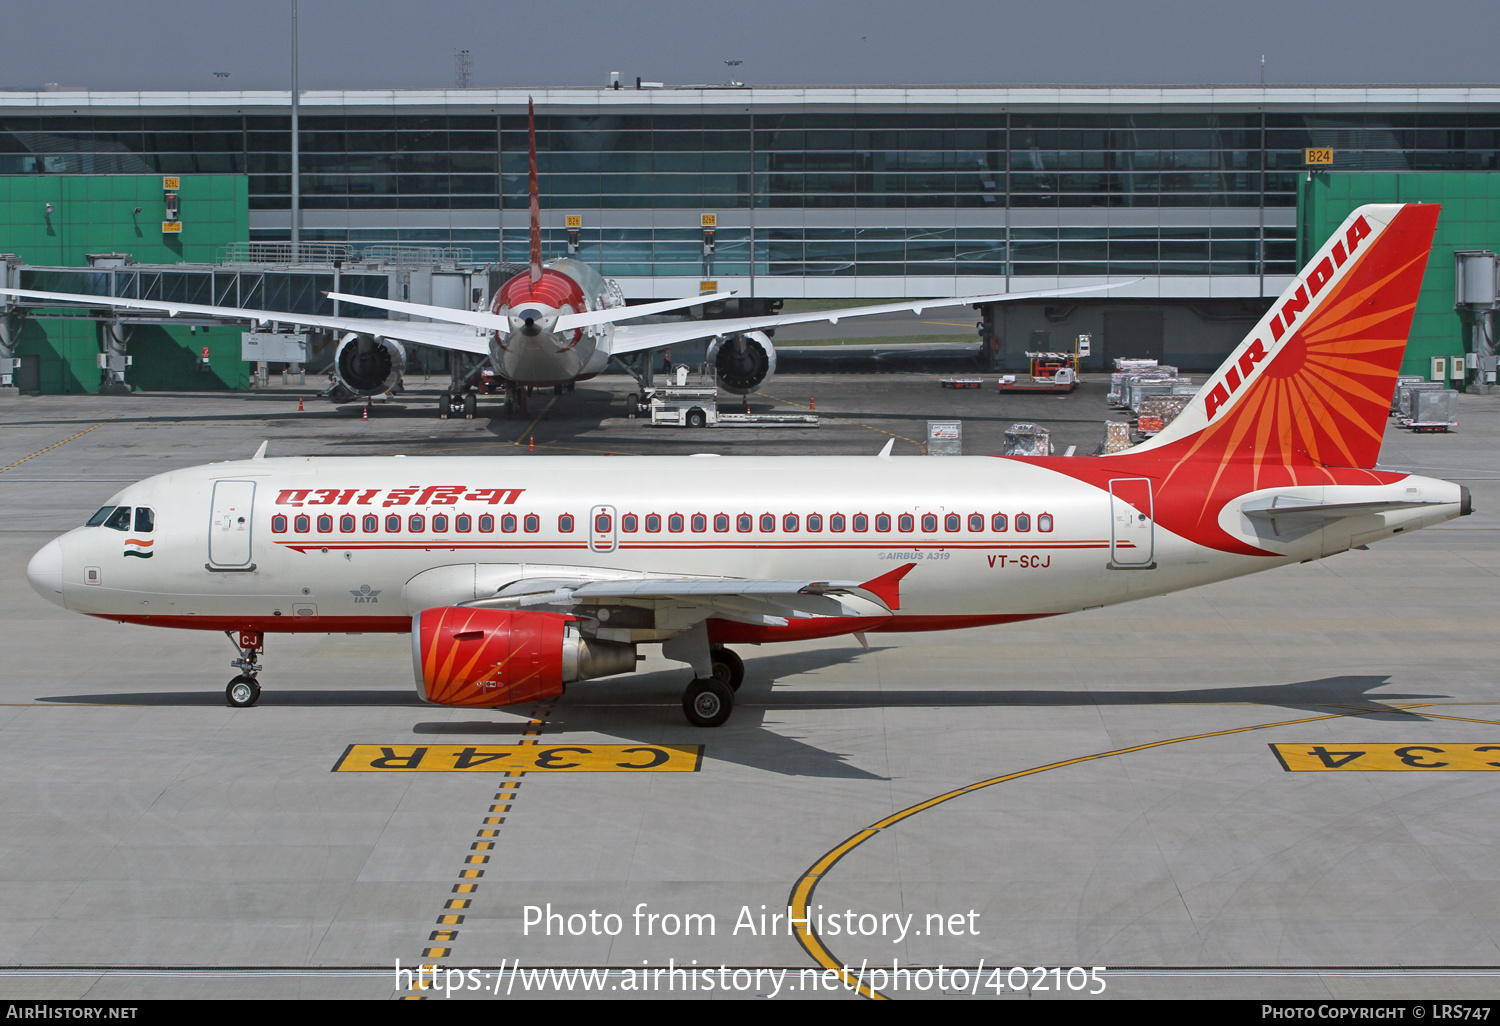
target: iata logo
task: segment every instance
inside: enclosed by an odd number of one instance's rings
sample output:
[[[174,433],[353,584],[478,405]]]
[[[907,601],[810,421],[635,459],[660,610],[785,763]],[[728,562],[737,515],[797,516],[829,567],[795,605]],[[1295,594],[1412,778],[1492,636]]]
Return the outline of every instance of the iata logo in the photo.
[[[354,595],[354,604],[378,604],[378,597],[380,590],[373,589],[367,584],[360,586],[359,590],[351,590],[351,595]]]
[[[1308,273],[1306,280],[1272,317],[1270,325],[1274,345],[1291,332],[1298,319],[1350,258],[1362,240],[1371,234],[1371,228],[1362,215],[1348,230],[1345,237],[1333,243],[1330,255],[1326,255]],[[1206,397],[1206,417],[1211,421],[1219,409],[1227,403],[1249,377],[1254,368],[1267,359],[1268,353],[1262,340],[1256,338],[1225,375],[1224,380],[1215,384]]]

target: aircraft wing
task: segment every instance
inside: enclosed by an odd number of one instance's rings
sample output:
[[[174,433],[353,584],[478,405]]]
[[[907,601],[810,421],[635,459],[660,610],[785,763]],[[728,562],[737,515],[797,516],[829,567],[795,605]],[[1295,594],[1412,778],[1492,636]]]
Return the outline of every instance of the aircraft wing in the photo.
[[[164,312],[170,317],[192,315],[262,325],[273,322],[380,336],[400,341],[477,354],[487,354],[489,349],[487,336],[477,334],[475,328],[455,323],[425,323],[372,318],[359,318],[298,314],[286,312],[89,295],[0,288],[0,294],[45,301],[60,306],[88,308],[110,307],[116,309]]]
[[[1140,280],[1136,278],[1124,282],[1059,289],[946,298],[937,298],[857,307],[749,317],[639,325],[623,324],[616,327],[610,352],[616,356],[697,339],[796,324],[825,322],[836,325],[842,319],[889,313],[910,312],[920,315],[923,310],[1077,295],[1122,287]]]
[[[900,608],[899,581],[912,567],[908,564],[870,581],[758,580],[753,579],[650,576],[626,577],[606,580],[558,577],[523,579],[501,589],[498,594],[463,605],[568,612],[606,604],[621,604],[656,609],[658,629],[685,629],[710,617],[767,625],[785,625],[789,620],[816,617],[884,616]]]

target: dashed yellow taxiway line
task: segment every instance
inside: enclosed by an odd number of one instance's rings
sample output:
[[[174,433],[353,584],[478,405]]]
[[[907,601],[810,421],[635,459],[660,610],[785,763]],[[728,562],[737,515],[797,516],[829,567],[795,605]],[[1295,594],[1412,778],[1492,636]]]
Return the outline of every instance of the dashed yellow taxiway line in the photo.
[[[870,825],[827,852],[808,868],[794,884],[788,902],[793,911],[793,921],[811,922],[810,904],[816,887],[841,859],[881,832],[932,808],[990,787],[1062,768],[1181,743],[1268,729],[1371,714],[1375,712],[1408,711],[1426,707],[1434,702],[1380,708],[1345,710],[1323,715],[1257,724],[1166,739],[1135,746],[1080,756],[1030,768],[980,781],[947,792],[901,810]],[[889,1000],[886,996],[845,971],[843,966],[808,925],[796,927],[796,935],[804,950],[821,966],[836,973],[845,986],[870,999]]]

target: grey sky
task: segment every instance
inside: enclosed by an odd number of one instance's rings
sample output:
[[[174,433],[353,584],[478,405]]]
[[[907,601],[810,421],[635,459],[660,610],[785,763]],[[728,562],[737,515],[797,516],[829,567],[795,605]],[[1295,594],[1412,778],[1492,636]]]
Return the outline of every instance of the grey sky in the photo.
[[[1260,54],[1266,54],[1268,84],[1493,83],[1499,80],[1500,3],[1450,0],[1362,0],[1223,2],[1216,0],[1138,0],[1134,2],[969,0],[742,0],[725,4],[694,0],[530,0],[526,3],[444,0],[301,0],[302,88],[441,88],[454,86],[454,50],[473,51],[473,86],[601,86],[610,70],[674,84],[721,83],[732,77],[753,85],[908,84],[1229,84],[1258,82]],[[49,0],[45,3],[9,1],[4,6],[0,88],[37,88],[47,81],[102,90],[287,88],[290,0]],[[745,62],[730,70],[726,58]]]

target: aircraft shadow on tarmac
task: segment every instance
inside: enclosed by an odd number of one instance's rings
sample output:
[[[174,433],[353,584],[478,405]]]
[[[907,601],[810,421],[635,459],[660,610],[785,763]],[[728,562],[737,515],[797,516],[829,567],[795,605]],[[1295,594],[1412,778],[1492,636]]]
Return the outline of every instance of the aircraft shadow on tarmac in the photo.
[[[712,758],[790,776],[879,780],[884,778],[849,764],[845,757],[774,730],[766,720],[777,711],[859,709],[1053,708],[1074,706],[1259,705],[1315,714],[1345,712],[1383,721],[1422,720],[1422,711],[1394,708],[1397,703],[1443,699],[1445,695],[1389,693],[1373,696],[1369,693],[1390,683],[1387,675],[1347,675],[1285,684],[1148,690],[1090,690],[891,688],[877,690],[774,686],[776,680],[855,660],[866,653],[852,649],[824,649],[750,658],[730,723],[711,732],[695,730],[680,721],[676,697],[687,678],[683,670],[669,670],[640,674],[624,681],[598,680],[575,683],[553,708],[547,720],[549,732],[595,733],[643,744],[712,742]],[[288,688],[268,690],[259,704],[270,708],[369,707],[430,709],[408,689],[315,690]],[[185,707],[223,707],[223,693],[215,691],[80,694],[39,697],[40,702],[82,705]],[[526,706],[499,712],[505,719],[418,721],[412,727],[413,734],[519,738],[529,727]]]

